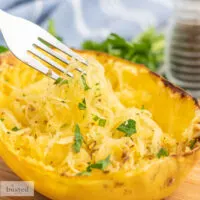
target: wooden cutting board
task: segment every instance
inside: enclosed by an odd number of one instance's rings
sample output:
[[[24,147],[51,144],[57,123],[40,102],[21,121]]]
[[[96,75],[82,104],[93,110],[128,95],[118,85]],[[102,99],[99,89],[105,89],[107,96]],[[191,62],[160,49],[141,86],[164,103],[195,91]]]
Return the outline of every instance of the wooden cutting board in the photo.
[[[171,197],[167,198],[167,200],[200,200],[200,161],[199,161],[194,168],[185,181],[177,190]],[[9,181],[17,181],[21,179],[15,175],[5,164],[0,158],[0,180]],[[13,198],[7,197],[0,197],[1,200],[47,200],[49,199],[45,197],[36,192],[34,197],[24,197],[26,198],[20,197],[11,197]]]

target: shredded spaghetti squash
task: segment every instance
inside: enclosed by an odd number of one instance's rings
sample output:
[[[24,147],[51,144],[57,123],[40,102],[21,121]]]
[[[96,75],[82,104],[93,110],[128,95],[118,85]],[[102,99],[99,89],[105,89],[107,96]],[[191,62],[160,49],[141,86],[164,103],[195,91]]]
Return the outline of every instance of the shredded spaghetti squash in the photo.
[[[156,159],[160,159],[165,156],[186,152],[189,148],[192,136],[192,130],[187,129],[187,134],[183,134],[183,141],[178,144],[175,138],[169,134],[163,131],[155,121],[151,113],[143,106],[139,108],[133,107],[127,107],[121,103],[121,98],[132,95],[126,87],[120,91],[114,91],[109,81],[105,76],[103,67],[94,59],[90,58],[88,68],[74,61],[68,68],[72,70],[75,76],[74,78],[69,78],[64,75],[55,81],[40,74],[27,66],[20,63],[14,66],[1,63],[0,76],[0,135],[5,144],[20,157],[25,157],[43,166],[48,170],[67,176],[90,175],[95,169],[107,172],[128,171],[141,168]],[[83,67],[87,74],[81,74],[73,69],[77,67]],[[117,74],[119,80],[123,82],[122,75],[120,71]],[[135,74],[134,70],[127,66],[127,70]]]

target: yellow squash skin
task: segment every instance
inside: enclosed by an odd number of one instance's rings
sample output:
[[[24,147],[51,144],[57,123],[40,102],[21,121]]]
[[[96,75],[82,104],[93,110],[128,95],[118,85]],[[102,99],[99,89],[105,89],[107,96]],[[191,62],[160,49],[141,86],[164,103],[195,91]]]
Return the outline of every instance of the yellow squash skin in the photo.
[[[0,155],[8,166],[20,177],[24,180],[34,181],[36,190],[51,199],[60,200],[64,200],[68,199],[73,200],[122,200],[158,200],[167,197],[175,190],[191,169],[200,155],[199,147],[181,156],[176,155],[155,160],[151,165],[146,166],[146,168],[138,171],[131,171],[127,173],[122,172],[112,173],[104,173],[98,170],[93,172],[91,176],[84,176],[68,177],[59,175],[44,169],[42,165],[39,165],[32,161],[17,156],[11,150],[8,145],[2,142],[0,137]],[[118,90],[117,80],[115,78],[114,73],[116,73],[114,67],[121,67],[127,65],[131,65],[137,72],[135,76],[126,73],[126,83],[132,85],[135,92],[134,97],[131,102],[131,97],[126,97],[127,101],[122,98],[121,101],[128,106],[138,106],[145,105],[152,113],[155,119],[166,132],[170,127],[170,134],[174,135],[177,139],[181,141],[181,136],[177,134],[187,128],[189,122],[196,116],[200,116],[199,112],[198,103],[190,96],[178,88],[172,85],[165,80],[154,74],[149,72],[145,67],[138,65],[101,53],[82,51],[83,56],[92,56],[97,58],[106,68],[106,75],[111,81],[115,90]],[[14,64],[18,61],[9,53],[1,56],[0,61],[7,59],[10,64]],[[181,116],[176,120],[169,120],[173,116],[180,115],[181,112]],[[178,123],[183,123],[180,127]],[[175,106],[176,103],[180,106]],[[193,131],[200,131],[195,129]]]

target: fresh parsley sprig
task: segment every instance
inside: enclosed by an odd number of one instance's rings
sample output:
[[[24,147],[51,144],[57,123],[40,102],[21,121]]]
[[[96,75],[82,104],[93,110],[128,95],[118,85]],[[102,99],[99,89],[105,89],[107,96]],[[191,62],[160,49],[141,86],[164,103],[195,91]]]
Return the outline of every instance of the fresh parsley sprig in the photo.
[[[151,27],[141,34],[138,38],[134,38],[132,41],[128,41],[118,35],[114,33],[111,33],[104,41],[100,42],[98,42],[90,40],[86,40],[86,41],[82,43],[82,48],[85,49],[99,51],[108,53],[108,54],[116,56],[136,63],[143,64],[153,71],[156,71],[160,65],[164,60],[164,48],[165,44],[164,39],[164,34],[157,33],[155,29]]]

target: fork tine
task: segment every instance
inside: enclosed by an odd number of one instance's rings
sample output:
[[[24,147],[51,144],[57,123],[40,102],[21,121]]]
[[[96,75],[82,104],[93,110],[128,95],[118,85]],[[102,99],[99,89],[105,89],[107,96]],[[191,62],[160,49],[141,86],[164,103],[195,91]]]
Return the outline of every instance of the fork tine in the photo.
[[[67,64],[69,64],[69,61],[63,56],[62,56],[57,52],[53,50],[49,47],[44,44],[38,40],[37,40],[34,45],[35,46],[36,46],[45,51],[56,58]]]
[[[66,69],[62,67],[62,66],[55,62],[47,56],[37,50],[38,49],[33,48],[30,50],[28,51],[30,52],[44,61],[57,69],[62,72],[66,74],[70,77],[73,77],[73,74],[71,73]]]
[[[3,21],[9,21],[9,26],[6,26],[6,23],[3,23],[1,27],[1,31],[6,42],[9,48],[18,59],[37,70],[44,74],[49,76],[55,80],[61,76],[54,72],[43,64],[43,61],[51,65],[59,70],[63,72],[67,72],[68,75],[72,77],[73,74],[64,69],[61,64],[54,60],[54,58],[59,60],[64,63],[68,65],[73,59],[68,58],[65,54],[67,54],[72,57],[77,61],[79,61],[84,64],[88,65],[86,60],[79,55],[79,54],[74,52],[63,44],[48,32],[37,25],[27,20],[7,14],[5,16],[6,19]],[[86,72],[77,65],[72,68],[82,73]],[[40,53],[39,49],[42,50],[50,55],[49,57],[45,54]],[[48,44],[56,48],[52,49]],[[27,52],[29,52],[32,54],[27,55]],[[17,26],[20,28],[15,28],[17,23]],[[56,51],[57,48],[60,51]],[[50,58],[53,57],[53,60]],[[22,30],[26,30],[25,32]],[[40,60],[37,59],[40,58]]]
[[[73,51],[69,48],[63,44],[58,40],[56,38],[52,37],[50,38],[49,36],[49,40],[46,40],[40,37],[38,38],[43,41],[48,43],[64,53],[65,53],[71,57],[75,58],[77,60],[85,65],[88,65],[87,61],[78,54]]]
[[[61,77],[58,74],[51,70],[47,67],[46,67],[40,62],[36,59],[34,58],[30,55],[28,55],[26,59],[26,62],[25,63],[33,68],[47,76],[48,76],[53,79],[56,80],[59,78]]]
[[[40,41],[39,40],[35,42],[34,46],[36,46],[40,48],[56,58],[57,58],[63,62],[67,64],[70,64],[70,60],[69,62],[64,56],[62,56],[57,52],[53,50],[49,47],[44,44]],[[76,70],[80,72],[85,74],[86,73],[83,69],[79,68],[75,68]]]

